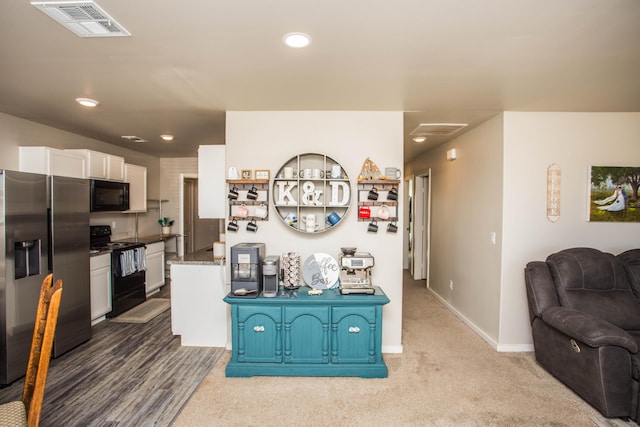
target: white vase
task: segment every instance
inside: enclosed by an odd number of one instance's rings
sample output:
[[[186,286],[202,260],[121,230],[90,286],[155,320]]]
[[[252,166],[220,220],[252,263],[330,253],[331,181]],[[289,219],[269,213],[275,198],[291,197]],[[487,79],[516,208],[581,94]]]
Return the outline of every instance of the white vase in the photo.
[[[171,234],[171,226],[163,226],[162,229],[162,233],[163,235],[167,235]]]

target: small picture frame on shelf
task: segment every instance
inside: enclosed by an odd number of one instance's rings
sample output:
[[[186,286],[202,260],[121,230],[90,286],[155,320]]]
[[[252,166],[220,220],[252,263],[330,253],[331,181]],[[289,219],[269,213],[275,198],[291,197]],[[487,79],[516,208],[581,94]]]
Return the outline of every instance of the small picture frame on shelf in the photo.
[[[268,170],[256,170],[255,173],[255,179],[260,180],[269,180],[270,178],[270,171]]]
[[[248,169],[245,169],[241,170],[241,179],[252,179],[252,170]]]

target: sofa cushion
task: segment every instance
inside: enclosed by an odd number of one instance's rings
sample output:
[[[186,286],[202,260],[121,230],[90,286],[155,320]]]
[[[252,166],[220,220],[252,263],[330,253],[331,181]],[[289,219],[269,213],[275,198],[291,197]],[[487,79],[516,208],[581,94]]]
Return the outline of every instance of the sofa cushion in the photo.
[[[633,249],[624,252],[618,255],[618,258],[622,260],[625,266],[632,289],[636,297],[640,298],[640,249]]]
[[[603,319],[625,330],[640,330],[640,303],[634,296],[628,276],[622,261],[613,255],[591,248],[572,248],[550,255],[546,261],[548,265],[556,287],[559,301],[562,306],[578,310]]]

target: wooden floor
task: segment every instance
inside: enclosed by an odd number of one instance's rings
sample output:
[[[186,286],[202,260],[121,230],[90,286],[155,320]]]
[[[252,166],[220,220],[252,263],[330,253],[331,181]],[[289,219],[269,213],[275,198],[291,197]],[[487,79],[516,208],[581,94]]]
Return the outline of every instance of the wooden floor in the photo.
[[[181,347],[179,338],[171,334],[170,309],[146,324],[129,324],[104,321],[94,327],[92,340],[51,362],[44,399],[41,421],[41,427],[78,426],[169,426],[192,393],[223,353],[223,348]],[[22,388],[22,379],[0,391],[0,403],[20,399]]]

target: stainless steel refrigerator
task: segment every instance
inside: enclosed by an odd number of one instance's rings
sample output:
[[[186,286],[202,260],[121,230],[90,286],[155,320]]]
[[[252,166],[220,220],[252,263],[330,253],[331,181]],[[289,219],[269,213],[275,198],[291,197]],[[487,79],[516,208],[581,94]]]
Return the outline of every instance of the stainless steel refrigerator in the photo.
[[[90,313],[89,261],[89,193],[87,181],[70,178],[52,177],[37,174],[0,170],[0,385],[6,385],[25,375],[41,282],[53,270],[55,280],[59,278],[63,279],[63,292],[53,354],[57,356],[91,338]]]
[[[53,280],[62,279],[63,289],[53,349],[53,356],[57,357],[85,342],[91,338],[90,273],[89,257],[90,243],[89,223],[90,193],[88,180],[56,176],[49,176],[48,180],[49,258],[49,270],[53,272]]]

